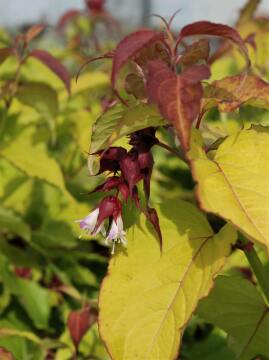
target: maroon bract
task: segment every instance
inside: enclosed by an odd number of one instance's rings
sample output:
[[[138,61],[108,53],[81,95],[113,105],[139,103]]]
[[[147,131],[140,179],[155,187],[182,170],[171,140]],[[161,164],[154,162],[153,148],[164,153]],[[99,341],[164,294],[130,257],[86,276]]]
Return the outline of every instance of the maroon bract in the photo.
[[[139,165],[138,158],[138,153],[132,150],[122,158],[120,162],[120,168],[123,176],[127,183],[128,183],[129,189],[130,194],[132,194],[133,189],[136,184],[143,178]]]
[[[103,12],[104,10],[105,0],[85,0],[86,5],[88,8],[90,10],[94,12]]]
[[[119,147],[110,147],[109,149],[104,152],[99,152],[100,156],[101,156],[99,174],[103,173],[105,171],[115,172],[119,170],[120,169],[119,164],[120,160],[124,157],[127,152],[125,148]]]

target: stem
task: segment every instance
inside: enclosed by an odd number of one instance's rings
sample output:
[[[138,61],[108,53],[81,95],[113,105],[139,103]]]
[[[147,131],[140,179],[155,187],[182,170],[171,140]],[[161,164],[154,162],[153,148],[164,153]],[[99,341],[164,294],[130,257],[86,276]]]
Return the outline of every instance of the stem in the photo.
[[[168,145],[159,141],[159,142],[155,144],[165,149],[178,157],[184,162],[186,163],[186,161],[181,153],[180,153]]]
[[[251,267],[256,277],[262,291],[265,297],[268,304],[269,304],[269,275],[266,271],[254,247],[254,244],[250,241],[249,241],[240,234],[240,243],[239,248],[244,251],[245,255],[246,256]]]
[[[196,125],[196,129],[199,129],[202,119],[205,113],[205,111],[202,111],[199,115]]]

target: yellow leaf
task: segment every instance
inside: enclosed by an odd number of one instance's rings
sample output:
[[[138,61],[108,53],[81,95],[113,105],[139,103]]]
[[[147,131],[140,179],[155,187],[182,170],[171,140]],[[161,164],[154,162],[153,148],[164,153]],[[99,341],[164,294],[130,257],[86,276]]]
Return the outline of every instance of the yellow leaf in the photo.
[[[222,267],[229,252],[231,243],[235,241],[236,235],[232,227],[228,224],[215,236],[204,216],[191,204],[178,200],[173,200],[165,205],[161,205],[158,210],[163,237],[163,245],[162,252],[151,225],[145,223],[144,216],[127,234],[128,244],[126,249],[117,252],[110,262],[109,273],[102,286],[99,303],[100,307],[99,326],[101,336],[105,342],[113,360],[166,360],[175,359],[185,327],[200,299],[208,294],[213,285],[213,279]]]
[[[189,154],[192,164],[192,168],[193,176],[197,182],[197,195],[201,206],[203,210],[214,213],[230,221],[247,236],[251,239],[259,241],[269,247],[269,183],[268,179],[269,169],[269,135],[268,128],[259,126],[248,130],[243,130],[235,134],[228,137],[219,147],[216,152],[209,154],[210,158],[204,153],[200,141],[195,134],[192,139],[192,145]]]

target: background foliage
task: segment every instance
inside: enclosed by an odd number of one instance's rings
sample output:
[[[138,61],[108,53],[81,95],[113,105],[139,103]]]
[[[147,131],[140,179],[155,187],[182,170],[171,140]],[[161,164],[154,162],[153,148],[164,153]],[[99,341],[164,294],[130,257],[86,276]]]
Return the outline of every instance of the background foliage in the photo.
[[[218,356],[219,360],[269,359],[267,339],[269,331],[268,306],[242,251],[235,249],[227,260],[231,247],[236,242],[237,234],[233,224],[243,233],[258,242],[257,251],[265,267],[269,269],[267,253],[263,246],[268,246],[268,186],[269,157],[268,150],[269,100],[268,84],[259,83],[258,76],[268,81],[268,48],[269,26],[268,18],[255,18],[254,13],[259,1],[250,1],[241,13],[236,27],[244,40],[253,65],[253,72],[235,99],[229,99],[214,90],[235,92],[237,78],[219,79],[238,75],[245,65],[245,59],[237,48],[225,42],[211,59],[211,79],[204,87],[203,109],[207,111],[201,126],[207,152],[202,149],[200,134],[193,133],[189,157],[192,163],[191,169],[173,153],[157,146],[152,147],[155,161],[151,183],[151,202],[157,206],[163,236],[162,251],[147,220],[129,202],[123,207],[128,240],[128,257],[121,251],[110,261],[109,274],[103,282],[100,303],[101,310],[99,330],[97,324],[98,300],[101,283],[107,271],[110,251],[101,238],[81,233],[75,221],[87,215],[101,198],[100,193],[88,194],[105,179],[103,175],[97,175],[99,165],[95,156],[87,156],[112,145],[129,146],[126,135],[148,127],[158,127],[158,138],[176,151],[178,143],[174,135],[163,127],[166,123],[157,108],[136,98],[144,96],[138,78],[129,78],[121,96],[123,101],[113,106],[115,98],[110,84],[111,60],[107,59],[80,68],[89,58],[109,53],[122,35],[119,25],[110,14],[95,11],[81,13],[67,12],[54,29],[36,26],[22,32],[10,33],[4,29],[0,30],[0,310],[0,357],[4,359],[28,360],[107,359],[139,359],[164,360],[176,357],[183,360],[211,360]],[[258,229],[234,202],[234,195],[223,179],[213,178],[217,168],[225,161],[234,163],[226,169],[232,185],[249,186],[248,173],[256,173],[247,202],[258,204],[253,217],[258,224]],[[195,199],[194,179],[197,183],[200,206],[211,214],[202,214]],[[120,86],[132,65],[127,64],[121,71]],[[209,297],[199,301],[210,293],[216,273],[221,272]],[[185,53],[182,64],[192,61]],[[207,43],[199,43],[203,52]],[[154,57],[156,48],[149,48]],[[130,106],[123,106],[127,98]],[[76,82],[78,69],[82,70]],[[128,58],[121,60],[125,66]],[[115,78],[119,68],[113,71]],[[229,221],[225,226],[223,218]],[[240,162],[241,170],[236,167]]]

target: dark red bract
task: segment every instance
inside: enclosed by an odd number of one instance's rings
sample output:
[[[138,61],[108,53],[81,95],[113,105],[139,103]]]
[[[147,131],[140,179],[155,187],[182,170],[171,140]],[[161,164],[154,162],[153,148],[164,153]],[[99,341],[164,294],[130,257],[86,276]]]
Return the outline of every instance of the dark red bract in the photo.
[[[103,12],[104,10],[104,8],[105,0],[86,0],[85,3],[86,1],[86,6],[87,6],[89,10],[96,12]]]

